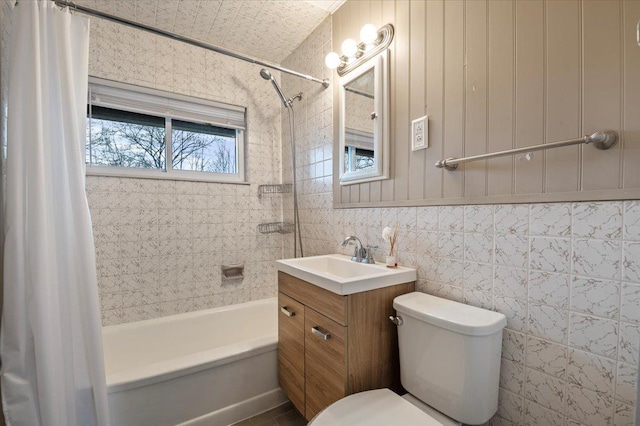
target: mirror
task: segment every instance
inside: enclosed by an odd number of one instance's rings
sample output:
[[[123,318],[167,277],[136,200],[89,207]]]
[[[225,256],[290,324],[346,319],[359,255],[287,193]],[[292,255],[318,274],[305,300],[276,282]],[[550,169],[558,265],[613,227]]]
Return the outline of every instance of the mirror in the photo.
[[[340,185],[346,185],[384,179],[388,178],[389,163],[388,114],[387,52],[384,51],[340,79],[340,114],[339,129],[340,141],[338,158],[340,162]]]

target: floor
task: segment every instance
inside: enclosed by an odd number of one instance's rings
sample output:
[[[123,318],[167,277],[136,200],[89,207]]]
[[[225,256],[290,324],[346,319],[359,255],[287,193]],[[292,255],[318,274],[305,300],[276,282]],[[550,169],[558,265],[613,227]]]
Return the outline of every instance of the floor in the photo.
[[[233,426],[303,426],[307,425],[307,421],[304,418],[294,407],[290,401],[286,403],[268,411],[253,417],[234,424]]]

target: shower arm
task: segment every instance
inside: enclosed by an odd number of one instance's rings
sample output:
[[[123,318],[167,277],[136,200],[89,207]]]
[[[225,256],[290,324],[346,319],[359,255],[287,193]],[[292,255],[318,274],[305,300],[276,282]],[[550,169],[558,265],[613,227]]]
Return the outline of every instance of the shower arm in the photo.
[[[287,103],[290,105],[292,105],[294,100],[302,100],[303,94],[303,92],[299,92],[299,93],[293,96],[287,100]]]

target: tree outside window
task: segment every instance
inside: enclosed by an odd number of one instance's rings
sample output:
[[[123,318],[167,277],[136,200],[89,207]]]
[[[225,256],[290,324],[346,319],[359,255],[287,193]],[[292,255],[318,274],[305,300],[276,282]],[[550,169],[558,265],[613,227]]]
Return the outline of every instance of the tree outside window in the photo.
[[[196,123],[91,105],[87,122],[87,165],[166,170],[167,147],[166,142],[170,139],[171,148],[172,169],[176,170],[230,174],[237,173],[237,143],[236,130],[206,124]],[[167,135],[167,126],[171,126],[170,138]]]

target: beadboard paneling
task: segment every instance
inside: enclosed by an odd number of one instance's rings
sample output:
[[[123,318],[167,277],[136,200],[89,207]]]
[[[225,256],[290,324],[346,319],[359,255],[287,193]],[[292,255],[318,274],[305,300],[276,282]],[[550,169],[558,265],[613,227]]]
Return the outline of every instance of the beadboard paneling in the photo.
[[[417,154],[422,157],[422,172],[424,192],[423,196],[427,198],[439,198],[442,193],[442,174],[434,167],[427,167],[427,165],[435,163],[441,156],[444,132],[444,88],[445,80],[443,71],[444,67],[444,11],[445,5],[444,1],[426,2],[426,18],[422,16],[426,23],[426,53],[419,58],[425,63],[426,73],[426,84],[414,90],[415,96],[421,101],[424,114],[428,114],[431,119],[429,125],[429,144],[431,148],[413,153],[412,157]],[[416,66],[411,73],[419,75],[419,71]],[[420,117],[420,111],[416,111],[411,117]],[[419,17],[421,11],[415,11]]]
[[[487,147],[490,152],[513,149],[514,121],[515,113],[514,108],[515,88],[514,83],[515,73],[514,54],[515,40],[513,28],[515,24],[514,16],[515,4],[510,2],[489,2],[488,17],[488,86],[492,89],[488,93],[487,101],[488,109],[487,136]],[[491,171],[487,176],[488,195],[500,195],[511,194],[513,187],[513,157],[508,157],[487,160],[487,169]]]
[[[516,44],[515,61],[516,73],[515,86],[516,94],[514,123],[515,127],[515,148],[541,144],[544,140],[544,92],[545,84],[544,19],[544,3],[540,1],[517,1],[515,5],[515,32]],[[528,158],[523,154],[513,156],[515,163],[515,192],[519,194],[533,194],[542,192],[543,184],[543,172],[545,151],[538,151]]]
[[[465,57],[464,34],[464,4],[462,0],[445,1],[444,8],[444,65],[443,69],[444,79],[444,92],[443,97],[444,113],[443,121],[444,125],[443,142],[439,153],[436,149],[436,158],[442,158],[446,155],[459,157],[464,155],[463,146],[463,135],[465,115],[464,105],[466,96],[464,88],[465,73],[464,69]],[[433,169],[442,176],[443,184],[443,198],[454,198],[462,197],[464,178],[464,173],[444,173],[434,167]],[[425,166],[431,168],[430,164]]]
[[[636,35],[632,30],[640,14],[640,2],[627,1],[623,4],[624,18],[623,17],[624,27],[623,39],[624,47],[623,55],[624,65],[624,71],[623,136],[623,143],[624,149],[622,174],[623,188],[636,188],[640,187],[640,141],[640,72],[640,50],[636,43]]]
[[[546,6],[547,83],[546,88],[546,140],[551,141],[569,139],[582,132],[581,119],[581,35],[580,2],[576,1],[548,2]],[[547,192],[577,191],[579,187],[579,161],[581,149],[579,146],[570,146],[546,152],[546,161],[545,180]],[[565,40],[559,45],[555,40]]]
[[[635,42],[635,28],[640,10],[639,3],[631,0],[582,1],[578,0],[543,1],[539,0],[506,1],[486,0],[417,1],[394,0],[385,1],[349,0],[333,16],[333,42],[335,51],[346,37],[357,39],[362,25],[370,21],[379,26],[391,22],[397,31],[390,50],[391,126],[391,179],[379,182],[341,186],[334,172],[334,205],[338,207],[525,202],[640,198],[640,73],[640,51]],[[592,146],[575,146],[463,164],[455,172],[436,169],[432,164],[442,158],[467,156],[570,139],[605,128],[620,132],[621,141],[608,151],[601,151]],[[429,149],[411,152],[411,120],[429,114]],[[334,139],[337,147],[338,129],[334,127]]]
[[[465,111],[464,132],[464,155],[475,155],[487,152],[487,78],[488,74],[487,63],[487,0],[482,0],[464,2],[465,22],[465,84],[464,89],[466,94],[464,107]],[[486,191],[486,161],[479,161],[469,164],[465,167],[464,196],[475,196],[484,195]]]
[[[409,113],[410,117],[419,117],[424,114],[426,93],[425,89],[426,81],[425,74],[426,70],[425,61],[425,40],[425,30],[430,26],[426,14],[427,2],[417,2],[411,11],[410,38],[409,86],[415,91],[415,95],[410,98]],[[409,155],[409,191],[408,195],[410,199],[422,198],[424,193],[425,150],[421,150]]]
[[[597,31],[585,31],[583,39],[584,56],[583,61],[584,84],[583,89],[583,119],[584,131],[588,133],[607,127],[619,131],[622,119],[621,108],[622,91],[621,80],[621,12],[621,3],[608,1],[587,1],[583,3],[582,27],[587,29],[606,24]],[[582,188],[586,190],[615,188],[620,186],[621,143],[604,152],[599,152],[591,147],[583,147]]]

